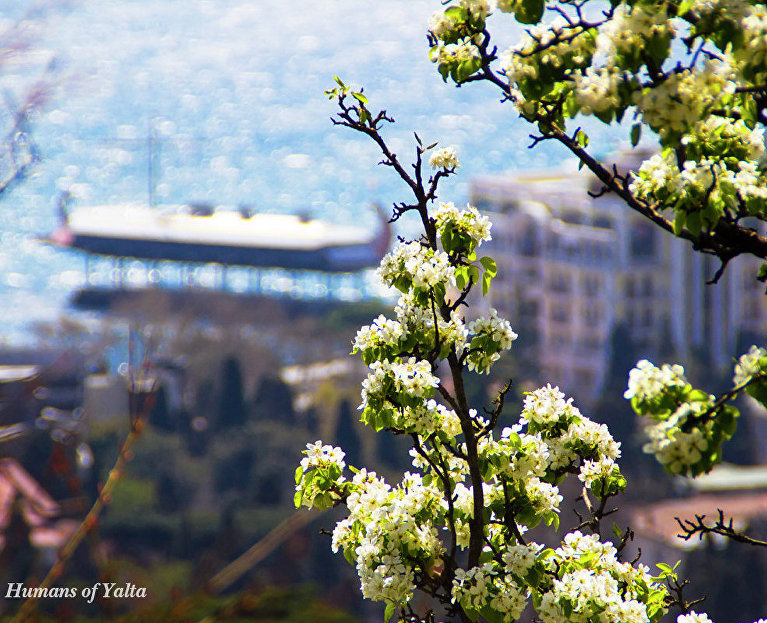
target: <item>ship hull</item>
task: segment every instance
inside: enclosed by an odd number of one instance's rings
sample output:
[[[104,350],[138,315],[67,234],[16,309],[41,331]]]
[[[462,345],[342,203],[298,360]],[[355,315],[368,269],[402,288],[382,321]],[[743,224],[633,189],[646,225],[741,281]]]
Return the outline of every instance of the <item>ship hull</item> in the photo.
[[[189,263],[215,263],[253,267],[280,268],[291,270],[314,270],[328,272],[352,272],[375,266],[381,258],[370,245],[345,245],[307,250],[301,249],[263,248],[238,245],[218,244],[112,237],[75,234],[67,246],[100,255],[162,261],[173,261]]]

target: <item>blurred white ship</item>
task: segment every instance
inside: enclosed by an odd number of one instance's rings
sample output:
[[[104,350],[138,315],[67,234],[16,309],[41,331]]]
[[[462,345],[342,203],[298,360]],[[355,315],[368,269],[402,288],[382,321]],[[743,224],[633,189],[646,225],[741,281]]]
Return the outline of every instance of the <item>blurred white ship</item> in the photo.
[[[60,206],[61,224],[47,239],[55,244],[78,249],[98,255],[156,260],[279,268],[291,270],[304,269],[328,272],[354,272],[377,265],[390,243],[392,229],[380,210],[380,226],[378,232],[353,225],[339,225],[303,216],[252,212],[247,209],[226,209],[197,204],[177,207],[149,207],[133,204],[103,205],[68,210],[64,199]]]

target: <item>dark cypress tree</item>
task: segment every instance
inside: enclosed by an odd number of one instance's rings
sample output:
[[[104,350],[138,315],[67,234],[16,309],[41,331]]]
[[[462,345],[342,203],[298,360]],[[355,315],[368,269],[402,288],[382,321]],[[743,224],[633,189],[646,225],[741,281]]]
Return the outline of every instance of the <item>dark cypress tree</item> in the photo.
[[[244,398],[242,374],[239,362],[235,357],[227,357],[222,363],[217,419],[217,423],[220,430],[243,425],[247,419],[247,411]]]
[[[629,371],[637,364],[637,349],[631,338],[628,328],[623,324],[619,324],[612,331],[610,342],[610,355],[604,387],[602,394],[594,407],[594,420],[607,424],[614,438],[622,443],[622,456],[621,465],[630,468],[647,460],[641,450],[639,437],[636,428],[636,417],[627,400],[622,397],[626,389]]]
[[[177,422],[171,417],[168,406],[167,393],[165,388],[162,384],[157,391],[154,404],[148,420],[156,429],[167,432],[175,432],[177,429]]]
[[[253,407],[253,415],[256,420],[273,420],[292,426],[295,422],[295,413],[293,407],[293,398],[291,388],[277,376],[263,376],[254,394]]]

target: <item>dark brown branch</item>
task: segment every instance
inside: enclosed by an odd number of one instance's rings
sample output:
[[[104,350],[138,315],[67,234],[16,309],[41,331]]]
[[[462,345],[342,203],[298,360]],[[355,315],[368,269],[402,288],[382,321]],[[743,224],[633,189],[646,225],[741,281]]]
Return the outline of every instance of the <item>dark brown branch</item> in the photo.
[[[681,427],[681,431],[688,432],[694,427],[706,423],[714,417],[724,407],[726,403],[734,399],[744,390],[755,382],[767,380],[767,374],[761,373],[750,377],[747,381],[735,386],[723,394],[708,408],[699,414],[688,416]]]
[[[767,541],[762,540],[750,537],[733,527],[733,519],[725,520],[724,513],[721,509],[717,509],[718,513],[718,519],[711,525],[705,523],[706,514],[698,515],[696,513],[694,521],[688,519],[682,520],[678,517],[674,517],[682,532],[676,536],[687,541],[696,535],[701,541],[706,534],[716,534],[737,542],[753,546],[767,547]]]

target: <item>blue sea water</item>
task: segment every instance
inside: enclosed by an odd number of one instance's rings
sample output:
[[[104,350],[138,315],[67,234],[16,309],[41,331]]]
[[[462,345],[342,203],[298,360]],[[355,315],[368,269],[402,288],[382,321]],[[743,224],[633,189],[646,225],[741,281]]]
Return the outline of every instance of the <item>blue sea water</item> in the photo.
[[[413,130],[426,141],[457,146],[463,163],[458,177],[443,186],[442,199],[466,202],[469,180],[476,175],[555,164],[566,155],[552,146],[527,151],[529,129],[489,86],[473,85],[459,89],[444,84],[427,57],[425,26],[430,14],[441,7],[439,0],[298,0],[288,3],[257,0],[127,0],[27,2],[0,0],[0,32],[18,23],[30,48],[0,65],[0,87],[18,97],[54,62],[52,98],[33,123],[34,137],[43,158],[30,179],[0,198],[0,341],[25,344],[35,340],[33,326],[69,314],[68,299],[84,282],[84,258],[76,252],[54,248],[38,240],[56,227],[56,197],[68,190],[80,204],[146,201],[148,196],[147,135],[152,135],[155,201],[168,204],[199,200],[228,205],[247,204],[268,212],[305,212],[340,223],[348,221],[375,228],[374,200],[386,206],[409,198],[391,170],[375,166],[381,157],[367,139],[330,123],[334,108],[323,94],[335,74],[356,85],[364,85],[373,107],[386,108],[398,121],[386,131],[391,145],[403,160],[414,154]],[[520,31],[506,16],[496,16],[499,48],[511,44]]]

